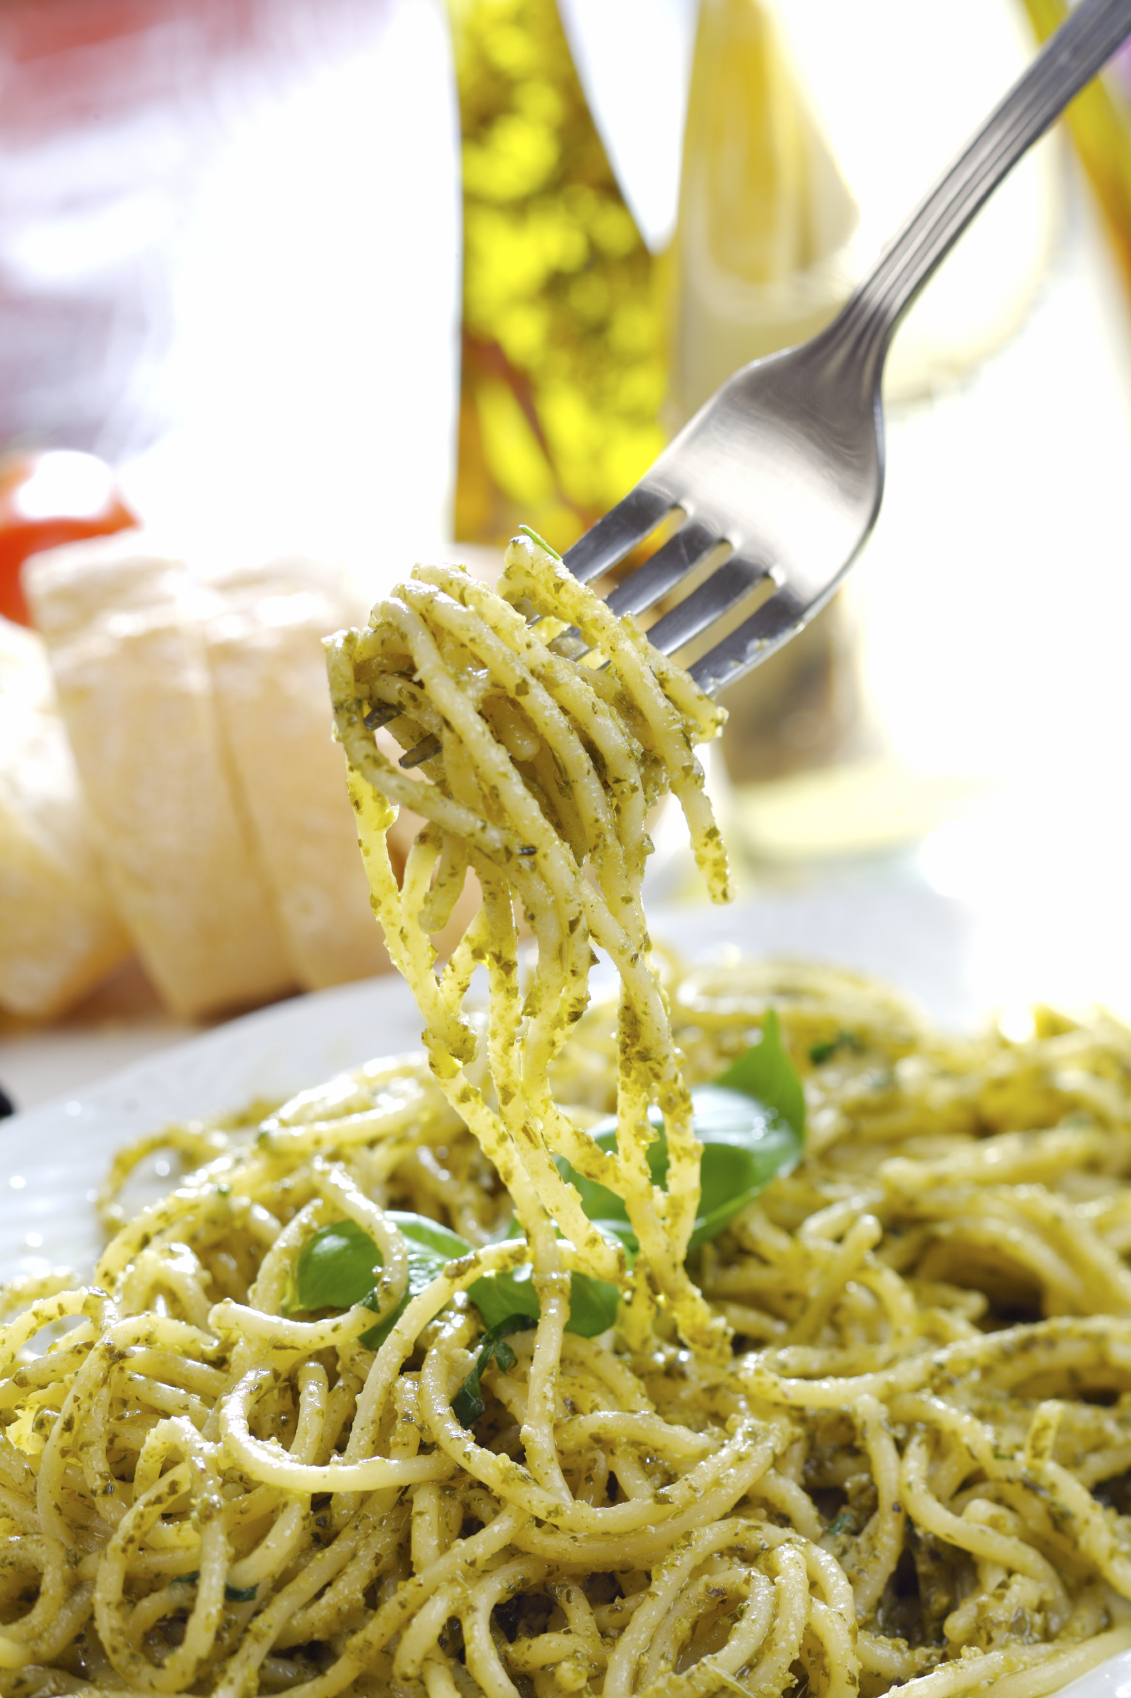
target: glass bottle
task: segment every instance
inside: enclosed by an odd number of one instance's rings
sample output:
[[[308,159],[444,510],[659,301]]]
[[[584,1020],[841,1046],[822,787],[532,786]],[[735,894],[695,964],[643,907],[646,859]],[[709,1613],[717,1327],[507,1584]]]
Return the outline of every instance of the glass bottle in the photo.
[[[455,528],[460,540],[502,542],[522,523],[531,524],[561,550],[631,487],[659,451],[665,438],[657,418],[668,378],[661,269],[643,242],[610,167],[572,61],[555,0],[449,0],[459,88],[463,157],[464,270],[461,402]]]

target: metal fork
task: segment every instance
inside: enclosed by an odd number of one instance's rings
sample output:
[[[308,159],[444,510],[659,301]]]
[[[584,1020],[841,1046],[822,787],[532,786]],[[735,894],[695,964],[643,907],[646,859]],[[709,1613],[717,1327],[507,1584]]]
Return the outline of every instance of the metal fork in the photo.
[[[757,609],[689,668],[702,689],[713,695],[745,674],[797,633],[831,597],[873,527],[882,497],[884,465],[881,375],[892,333],[919,291],[1005,175],[1131,32],[1131,0],[1082,0],[951,166],[908,218],[835,320],[811,341],[746,365],[723,385],[670,444],[632,491],[569,550],[564,562],[583,583],[614,567],[676,509],[684,515],[679,531],[610,593],[607,604],[619,614],[644,612],[669,594],[723,542],[733,552],[649,632],[651,642],[670,655],[717,624],[762,584],[764,598]]]

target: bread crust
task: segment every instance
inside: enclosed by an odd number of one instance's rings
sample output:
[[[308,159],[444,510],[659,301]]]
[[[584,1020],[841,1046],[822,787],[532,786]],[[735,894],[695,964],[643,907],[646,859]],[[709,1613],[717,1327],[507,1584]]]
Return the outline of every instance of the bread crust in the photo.
[[[51,1018],[79,999],[130,953],[129,937],[116,917],[87,821],[85,802],[65,729],[58,711],[43,642],[33,633],[0,617],[0,1007],[26,1018]]]
[[[242,810],[213,691],[198,591],[181,557],[140,533],[131,532],[50,551],[27,563],[25,583],[34,618],[48,645],[62,712],[106,866],[111,893],[148,972],[171,1007],[181,1015],[200,1016],[278,996],[295,983],[249,823]]]

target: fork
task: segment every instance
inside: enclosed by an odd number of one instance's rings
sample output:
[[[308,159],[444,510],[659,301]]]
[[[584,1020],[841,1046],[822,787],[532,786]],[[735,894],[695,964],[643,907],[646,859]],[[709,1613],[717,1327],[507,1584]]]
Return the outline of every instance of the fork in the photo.
[[[726,544],[729,557],[647,632],[651,643],[669,655],[708,631],[762,586],[758,608],[688,668],[701,687],[712,696],[747,673],[797,633],[831,597],[875,524],[883,495],[884,449],[881,376],[892,334],[910,305],[974,216],[1012,167],[1131,32],[1131,0],[1083,0],[1050,39],[955,161],[909,216],[835,320],[811,341],[752,362],[733,375],[685,426],[631,491],[566,552],[564,563],[584,583],[611,569],[676,510],[684,515],[676,534],[610,592],[607,604],[618,614],[646,612]]]

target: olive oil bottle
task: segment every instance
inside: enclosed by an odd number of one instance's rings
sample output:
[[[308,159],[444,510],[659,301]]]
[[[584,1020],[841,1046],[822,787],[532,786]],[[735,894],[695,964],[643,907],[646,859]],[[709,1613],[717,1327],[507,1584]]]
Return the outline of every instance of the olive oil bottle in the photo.
[[[572,61],[555,0],[448,0],[453,29],[462,130],[464,253],[461,399],[455,529],[462,540],[499,542],[523,523],[533,525],[559,549],[565,548],[632,486],[664,445],[658,417],[668,378],[661,268],[641,238],[610,167]]]
[[[1131,50],[1125,45],[1107,70],[1087,85],[1068,107],[1065,115],[1072,141],[1098,201],[1125,283],[1131,289]],[[1025,9],[1039,41],[1044,41],[1061,24],[1070,9],[1065,0],[1024,0]]]

